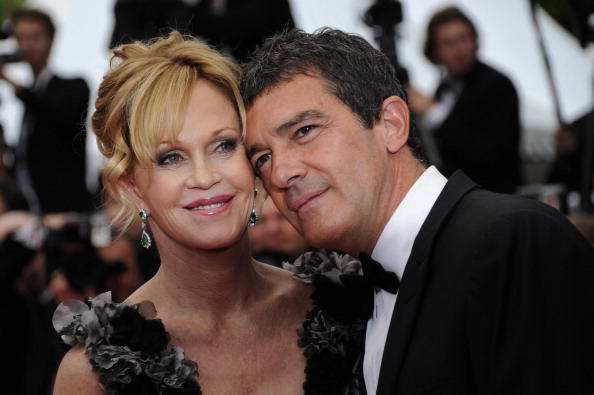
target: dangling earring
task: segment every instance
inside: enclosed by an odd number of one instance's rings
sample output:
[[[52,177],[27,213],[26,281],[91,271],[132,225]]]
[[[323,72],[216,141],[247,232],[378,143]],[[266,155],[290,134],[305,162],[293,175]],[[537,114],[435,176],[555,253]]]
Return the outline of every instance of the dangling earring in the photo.
[[[255,226],[257,223],[258,219],[259,219],[255,210],[255,208],[253,208],[249,218],[248,225],[251,227]],[[257,196],[259,191],[258,190],[256,187],[254,190],[254,197],[256,197]]]
[[[251,227],[255,226],[257,223],[258,219],[259,219],[255,210],[253,208],[249,218],[248,225]]]
[[[147,231],[147,227],[146,222],[148,215],[144,209],[140,209],[139,213],[138,214],[141,220],[142,233],[140,241],[141,246],[145,248],[145,249],[149,249],[151,247],[152,243],[151,239]]]

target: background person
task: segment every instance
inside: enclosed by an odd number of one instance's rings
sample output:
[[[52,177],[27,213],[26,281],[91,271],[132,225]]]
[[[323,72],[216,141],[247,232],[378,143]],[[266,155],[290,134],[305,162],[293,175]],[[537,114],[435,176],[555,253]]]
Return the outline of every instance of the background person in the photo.
[[[14,93],[23,103],[25,108],[19,140],[16,150],[16,177],[20,188],[29,205],[30,210],[38,214],[43,213],[77,211],[88,211],[92,209],[91,200],[85,184],[86,163],[84,126],[89,102],[89,89],[85,81],[79,78],[73,79],[65,79],[55,75],[48,66],[48,62],[55,32],[54,24],[48,15],[40,11],[32,9],[22,9],[14,12],[11,19],[12,31],[17,43],[20,55],[32,70],[34,81],[32,87],[22,87],[3,74],[0,63],[0,76],[14,88]]]
[[[28,212],[14,210],[0,216],[0,287],[2,295],[0,309],[4,315],[12,319],[0,322],[0,334],[11,339],[5,351],[16,357],[13,362],[0,376],[6,383],[4,389],[12,394],[32,395],[50,393],[59,363],[68,349],[52,330],[52,315],[57,303],[67,299],[82,299],[110,289],[116,298],[129,296],[130,288],[125,286],[128,282],[123,280],[130,275],[127,264],[104,258],[101,249],[94,248],[89,237],[89,226],[76,216],[60,214],[48,214],[40,218]]]
[[[116,0],[114,7],[115,21],[110,48],[137,40],[145,40],[158,36],[172,28],[201,38],[221,51],[232,55],[236,61],[243,62],[249,53],[264,39],[275,33],[294,26],[288,0],[209,0],[193,1],[171,0]]]
[[[570,124],[563,127],[558,130],[555,135],[555,142],[556,154],[548,175],[547,183],[559,183],[565,186],[568,191],[581,191],[583,188],[590,192],[585,194],[591,196],[594,191],[594,159],[590,163],[590,169],[584,169],[584,156],[589,155],[594,158],[594,138],[590,137],[594,132],[591,128],[594,126],[594,111],[590,111]],[[592,206],[594,203],[591,197],[590,204],[583,204],[586,202],[580,202],[583,207],[587,207],[588,211],[592,211]],[[583,185],[585,176],[588,180],[587,185]]]
[[[443,76],[434,97],[426,97],[413,88],[409,88],[411,109],[422,116],[420,127],[426,131],[426,140],[434,140],[438,157],[436,161],[444,175],[449,176],[457,169],[461,169],[483,187],[492,191],[510,193],[521,183],[519,150],[520,128],[518,95],[511,81],[500,72],[480,61],[477,56],[479,46],[477,30],[471,20],[458,8],[450,7],[437,12],[430,19],[426,32],[425,56],[434,64],[443,69]]]

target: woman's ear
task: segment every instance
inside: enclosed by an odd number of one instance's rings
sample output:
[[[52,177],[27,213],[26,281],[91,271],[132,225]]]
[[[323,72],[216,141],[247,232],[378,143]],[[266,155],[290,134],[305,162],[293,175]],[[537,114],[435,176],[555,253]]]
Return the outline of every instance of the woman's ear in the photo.
[[[383,125],[382,134],[387,150],[391,153],[396,153],[405,145],[408,139],[409,135],[410,115],[408,107],[402,98],[395,96],[390,96],[383,101],[381,111],[381,124]]]
[[[133,178],[129,175],[124,175],[117,181],[119,186],[134,203],[138,208],[145,208],[145,204],[141,194]]]

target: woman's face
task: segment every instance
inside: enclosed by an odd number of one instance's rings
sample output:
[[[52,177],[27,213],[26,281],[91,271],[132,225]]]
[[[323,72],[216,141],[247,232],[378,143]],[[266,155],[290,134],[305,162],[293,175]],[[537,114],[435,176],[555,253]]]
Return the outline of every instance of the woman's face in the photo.
[[[253,206],[254,178],[244,150],[239,119],[232,103],[215,85],[205,80],[200,80],[194,85],[181,132],[173,144],[164,140],[157,148],[153,162],[148,169],[139,165],[135,168],[132,192],[139,209],[143,208],[148,212],[151,230],[160,248],[170,243],[190,248],[208,249],[225,248],[235,243],[244,236],[250,212]]]

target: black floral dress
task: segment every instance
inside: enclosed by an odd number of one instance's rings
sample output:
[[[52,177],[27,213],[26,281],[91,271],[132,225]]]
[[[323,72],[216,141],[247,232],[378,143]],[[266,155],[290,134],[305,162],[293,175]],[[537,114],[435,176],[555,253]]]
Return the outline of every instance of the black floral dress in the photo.
[[[92,370],[98,374],[100,385],[105,391],[115,394],[202,394],[197,363],[186,358],[182,348],[169,345],[169,336],[152,303],[147,301],[134,305],[112,302],[111,295],[107,292],[85,302],[77,301],[65,301],[57,308],[53,318],[54,327],[65,343],[72,346],[83,346],[90,359]],[[307,314],[298,335],[298,345],[303,348],[306,359],[304,390],[305,395],[365,395],[362,371],[365,325],[373,298],[373,290],[361,280],[361,263],[352,257],[325,250],[314,250],[303,255],[292,264],[285,264],[285,269],[291,271],[296,280],[313,284],[314,290],[311,296],[314,306]]]

